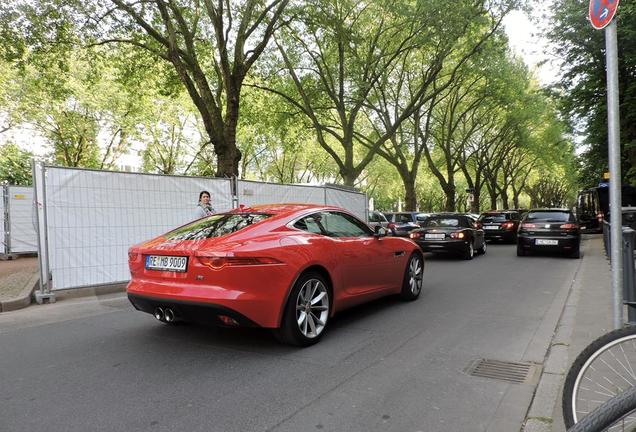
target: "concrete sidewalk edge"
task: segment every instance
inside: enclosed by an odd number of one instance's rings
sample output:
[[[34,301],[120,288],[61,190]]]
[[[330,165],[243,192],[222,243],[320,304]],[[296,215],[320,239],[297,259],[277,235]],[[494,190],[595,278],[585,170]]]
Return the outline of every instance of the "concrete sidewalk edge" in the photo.
[[[39,273],[37,273],[32,276],[24,286],[18,295],[14,298],[7,300],[0,300],[0,312],[5,312],[12,311],[24,308],[30,305],[32,301],[32,297],[34,292],[39,285]]]

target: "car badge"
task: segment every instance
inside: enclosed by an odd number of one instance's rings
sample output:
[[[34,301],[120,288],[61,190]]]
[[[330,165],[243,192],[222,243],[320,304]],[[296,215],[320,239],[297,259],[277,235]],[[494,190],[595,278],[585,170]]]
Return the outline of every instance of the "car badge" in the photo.
[[[197,275],[196,278],[196,280],[203,280],[204,278],[205,277],[201,275]]]

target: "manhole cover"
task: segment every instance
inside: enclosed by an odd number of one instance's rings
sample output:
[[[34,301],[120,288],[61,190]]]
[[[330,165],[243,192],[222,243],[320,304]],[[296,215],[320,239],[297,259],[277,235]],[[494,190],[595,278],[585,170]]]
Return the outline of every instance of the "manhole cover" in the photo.
[[[514,383],[533,383],[537,382],[541,369],[539,365],[527,363],[521,363],[487,359],[479,359],[471,363],[466,370],[469,375],[481,377],[501,380]]]

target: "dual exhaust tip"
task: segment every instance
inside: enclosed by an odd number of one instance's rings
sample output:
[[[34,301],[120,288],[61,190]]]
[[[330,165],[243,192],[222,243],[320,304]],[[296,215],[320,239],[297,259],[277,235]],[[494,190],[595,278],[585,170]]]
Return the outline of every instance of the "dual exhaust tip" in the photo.
[[[176,321],[176,315],[174,311],[170,308],[157,307],[154,311],[154,317],[159,321],[167,323],[172,323]]]

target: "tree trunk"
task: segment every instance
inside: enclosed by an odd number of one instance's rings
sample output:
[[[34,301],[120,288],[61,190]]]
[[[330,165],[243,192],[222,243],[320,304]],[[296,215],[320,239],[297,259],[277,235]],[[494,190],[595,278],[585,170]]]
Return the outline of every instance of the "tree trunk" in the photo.
[[[445,195],[446,199],[445,206],[445,211],[452,212],[456,210],[455,200],[456,196],[456,189],[454,185],[455,184],[447,184],[449,185],[443,188]]]
[[[403,183],[405,191],[405,211],[416,211],[417,203],[416,193],[415,180],[409,173],[400,173]]]
[[[509,207],[509,198],[507,192],[507,191],[505,188],[500,191],[500,197],[501,195],[503,209],[508,209]]]
[[[473,195],[473,199],[471,203],[470,212],[473,213],[480,213],[480,200],[481,190],[476,188],[475,187]]]

